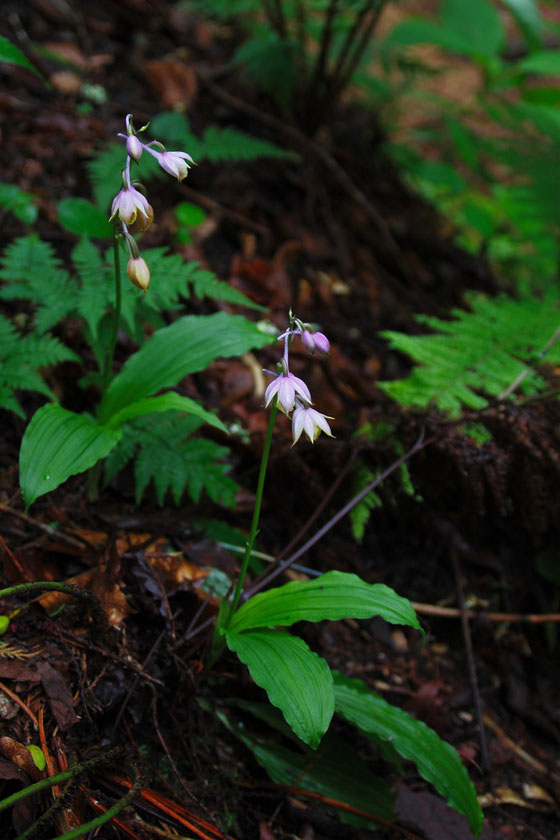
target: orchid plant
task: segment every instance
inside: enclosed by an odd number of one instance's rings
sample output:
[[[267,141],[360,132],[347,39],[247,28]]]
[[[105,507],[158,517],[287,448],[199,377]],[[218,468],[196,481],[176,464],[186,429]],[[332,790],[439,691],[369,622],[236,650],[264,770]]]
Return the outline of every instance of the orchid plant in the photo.
[[[265,392],[265,406],[270,409],[250,532],[241,567],[231,595],[222,599],[208,658],[213,661],[228,648],[247,666],[254,682],[265,690],[272,705],[278,707],[296,736],[313,750],[318,747],[336,712],[382,740],[390,740],[401,754],[416,761],[422,775],[433,782],[451,804],[466,815],[474,834],[480,833],[482,819],[474,789],[456,752],[423,724],[414,720],[401,710],[380,704],[363,683],[333,674],[325,660],[312,651],[302,639],[283,630],[299,621],[381,618],[422,631],[411,603],[382,583],[369,584],[350,572],[331,571],[311,580],[298,580],[264,591],[245,592],[246,577],[257,534],[269,454],[278,410],[291,417],[294,446],[305,434],[312,444],[322,432],[331,438],[330,417],[315,409],[308,385],[290,371],[290,347],[297,338],[310,353],[329,353],[330,340],[313,326],[290,314],[288,327],[278,339],[283,343],[283,354]],[[146,294],[151,281],[150,268],[142,256],[132,229],[141,233],[151,225],[155,215],[141,185],[132,179],[132,167],[144,152],[154,157],[163,170],[182,182],[194,161],[186,152],[166,150],[157,140],[146,144],[140,139],[147,126],[135,132],[131,114],[126,117],[126,159],[122,174],[122,188],[112,201],[110,217],[115,226],[114,249],[115,300],[113,324],[101,379],[101,400],[95,417],[70,411],[53,402],[37,410],[25,433],[20,454],[20,479],[26,506],[70,477],[93,467],[118,444],[126,421],[158,412],[173,411],[192,415],[226,432],[222,422],[193,399],[165,389],[175,386],[186,374],[201,370],[217,356],[237,355],[269,343],[269,336],[245,319],[222,312],[209,316],[185,316],[158,331],[113,375],[113,361],[120,324],[122,296],[119,251],[122,245],[128,251],[127,276],[141,294]],[[270,572],[260,587],[273,578]],[[274,577],[284,569],[276,567]]]
[[[216,358],[242,354],[270,342],[270,337],[257,326],[241,316],[220,312],[207,316],[186,315],[157,330],[126,362],[117,374],[113,375],[113,362],[120,328],[123,305],[120,250],[123,246],[128,253],[127,276],[139,293],[146,294],[151,281],[150,267],[140,253],[135,234],[145,232],[154,221],[154,211],[145,194],[144,187],[132,179],[132,167],[145,152],[155,158],[162,169],[181,183],[194,163],[188,152],[168,150],[156,140],[145,142],[141,139],[148,125],[135,132],[131,113],[125,119],[126,133],[118,135],[126,141],[126,156],[122,174],[122,188],[112,201],[110,215],[114,225],[113,250],[115,292],[112,319],[104,358],[100,358],[101,399],[95,416],[70,411],[55,402],[46,404],[34,414],[24,434],[20,452],[20,484],[27,508],[40,496],[53,490],[72,476],[89,470],[90,499],[96,496],[99,477],[99,465],[120,442],[126,421],[161,412],[177,412],[190,415],[227,433],[227,428],[216,415],[191,398],[168,389],[177,386],[185,376],[203,369]],[[166,283],[165,275],[159,275],[158,283]]]

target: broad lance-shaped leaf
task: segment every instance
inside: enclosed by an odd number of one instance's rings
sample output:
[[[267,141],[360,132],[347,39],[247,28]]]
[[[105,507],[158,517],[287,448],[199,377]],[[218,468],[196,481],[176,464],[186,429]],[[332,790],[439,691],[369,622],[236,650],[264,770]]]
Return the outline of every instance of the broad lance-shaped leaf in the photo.
[[[347,678],[337,672],[333,672],[336,713],[355,725],[366,734],[374,735],[390,742],[399,754],[415,763],[419,772],[425,780],[433,784],[449,805],[465,815],[474,835],[479,837],[482,827],[483,817],[474,787],[456,750],[425,724],[413,718],[400,708],[395,707],[371,693],[362,681]]]
[[[174,386],[187,375],[205,369],[215,358],[241,355],[252,348],[261,347],[271,342],[271,336],[265,334],[255,325],[243,317],[222,312],[207,316],[186,316],[159,330],[128,360],[112,382],[101,405],[99,422],[106,423],[115,414],[127,406],[166,388]]]
[[[334,710],[334,698],[331,672],[325,660],[309,649],[302,639],[282,631],[263,629],[242,633],[226,632],[227,645],[248,668],[254,682],[266,691],[271,703],[280,709],[287,722],[299,738],[315,749],[329,726]]]
[[[351,744],[330,732],[325,736],[318,753],[304,752],[264,740],[263,736],[257,737],[244,726],[232,722],[221,711],[218,716],[231,732],[252,751],[257,761],[276,784],[298,788],[298,797],[306,792],[315,793],[329,800],[331,805],[337,802],[350,806],[352,811],[339,810],[340,820],[356,825],[364,825],[372,829],[376,827],[372,820],[377,818],[386,822],[394,822],[396,818],[393,809],[394,793],[389,784],[371,772],[366,762]]]
[[[26,430],[22,442],[20,454],[20,483],[26,509],[41,495],[56,488],[71,476],[85,471],[107,455],[119,441],[122,433],[120,429],[109,429],[98,424],[93,418],[66,410],[56,403],[44,405],[35,413]]]
[[[332,571],[316,579],[304,582],[295,581],[252,597],[235,614],[229,629],[238,633],[256,627],[288,626],[302,620],[310,621],[335,620],[346,618],[369,618],[378,616],[391,623],[407,625],[422,630],[413,608],[408,600],[398,595],[385,584],[368,584],[354,574]]]
[[[204,409],[199,403],[192,399],[173,392],[169,392],[158,396],[142,399],[125,407],[112,416],[106,425],[110,428],[114,428],[126,421],[136,417],[173,410],[193,415],[226,433],[228,429],[216,415]]]

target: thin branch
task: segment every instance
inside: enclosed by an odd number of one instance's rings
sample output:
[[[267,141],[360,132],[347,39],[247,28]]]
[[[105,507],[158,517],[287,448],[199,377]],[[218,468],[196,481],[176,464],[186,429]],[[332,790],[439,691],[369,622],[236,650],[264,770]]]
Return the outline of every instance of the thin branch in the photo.
[[[274,570],[268,574],[256,585],[251,588],[246,595],[247,599],[267,586],[275,579],[282,574],[300,557],[321,539],[364,498],[390,475],[423,448],[430,444],[433,440],[424,441],[424,430],[411,449],[401,457],[349,502],[299,549],[284,561]]]
[[[485,772],[489,770],[488,749],[484,724],[481,698],[468,617],[466,611],[461,571],[455,544],[452,542],[450,550],[456,583],[457,594],[461,616],[461,623],[472,693],[479,730],[481,757],[481,765]]]
[[[306,95],[306,102],[309,107],[316,98],[318,86],[322,78],[326,78],[326,74],[327,60],[332,42],[333,26],[334,19],[337,13],[340,0],[330,0],[329,5],[326,12],[324,26],[321,34],[319,54],[317,59],[309,86]]]

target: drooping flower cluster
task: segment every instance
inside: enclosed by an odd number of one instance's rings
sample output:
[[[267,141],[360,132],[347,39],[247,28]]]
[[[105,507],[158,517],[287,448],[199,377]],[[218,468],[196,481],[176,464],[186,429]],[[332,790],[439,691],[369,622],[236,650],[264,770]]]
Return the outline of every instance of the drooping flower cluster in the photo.
[[[138,247],[128,228],[135,224],[137,229],[143,232],[148,229],[154,218],[153,209],[145,197],[143,185],[131,181],[131,161],[138,162],[144,151],[153,156],[164,171],[181,181],[187,176],[189,168],[195,162],[187,153],[179,151],[167,151],[158,140],[145,144],[138,137],[132,122],[132,114],[126,116],[126,134],[118,134],[126,140],[126,149],[127,155],[125,167],[122,172],[122,188],[112,201],[110,221],[117,218],[121,227],[121,231],[129,250],[129,260],[127,266],[127,274],[132,283],[145,292],[150,284],[150,270],[144,259],[139,256]],[[149,125],[141,127],[138,133],[145,131]]]
[[[289,417],[292,412],[292,429],[294,445],[300,438],[304,431],[312,444],[322,431],[329,436],[333,437],[327,420],[334,418],[321,414],[312,407],[312,398],[308,387],[304,381],[289,371],[289,351],[291,342],[296,336],[300,336],[305,348],[313,354],[316,350],[325,355],[329,353],[330,343],[324,334],[315,330],[312,325],[304,323],[290,314],[290,326],[278,339],[284,341],[284,353],[275,378],[268,386],[265,392],[265,407],[269,406],[275,398],[280,409]]]

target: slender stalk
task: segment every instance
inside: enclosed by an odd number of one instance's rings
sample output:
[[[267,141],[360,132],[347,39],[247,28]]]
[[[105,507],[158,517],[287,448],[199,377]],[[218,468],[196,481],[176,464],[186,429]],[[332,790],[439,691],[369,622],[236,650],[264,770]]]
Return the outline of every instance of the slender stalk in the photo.
[[[122,295],[120,262],[118,237],[115,234],[113,242],[114,270],[115,278],[115,308],[113,328],[109,348],[107,353],[103,375],[102,386],[102,396],[105,394],[110,378],[121,319]]]
[[[318,58],[316,62],[307,97],[306,97],[308,105],[314,100],[320,82],[326,80],[327,61],[332,39],[333,25],[338,9],[339,0],[330,0],[325,17],[324,25],[321,34],[319,54]]]
[[[371,16],[360,37],[357,45],[354,50],[353,55],[349,57],[347,64],[344,68],[341,68],[338,84],[333,86],[333,98],[337,99],[349,83],[360,61],[379,20],[380,16],[385,4],[385,0],[378,0],[377,7],[371,11]]]
[[[10,598],[14,596],[37,591],[56,591],[83,599],[88,601],[92,609],[92,614],[96,627],[96,632],[101,633],[106,627],[106,619],[98,601],[89,591],[80,588],[63,582],[51,581],[38,581],[16,585],[0,590],[0,599]]]
[[[0,812],[14,805],[21,800],[74,777],[90,770],[101,764],[110,762],[123,752],[119,747],[104,754],[98,756],[86,762],[77,765],[65,771],[41,780],[18,791],[0,801]]]
[[[275,397],[271,411],[262,455],[250,533],[247,542],[244,557],[234,592],[230,611],[226,623],[226,627],[230,622],[237,608],[239,601],[257,533],[266,474],[271,445],[274,426],[278,410],[277,399]]]
[[[287,32],[286,17],[284,11],[283,4],[282,0],[274,0],[274,5],[276,12],[278,24],[278,33],[282,39],[286,39],[288,34]]]
[[[338,79],[342,72],[343,66],[351,50],[352,45],[357,37],[363,21],[370,7],[370,0],[367,0],[359,10],[355,14],[355,18],[353,23],[346,34],[344,41],[337,56],[335,66],[331,76],[331,82],[333,86],[337,86]]]
[[[299,549],[265,576],[246,594],[248,598],[260,591],[278,577],[318,541],[343,518],[366,496],[404,463],[429,444],[432,440],[424,441],[424,430],[412,448],[397,460],[340,510]]]

